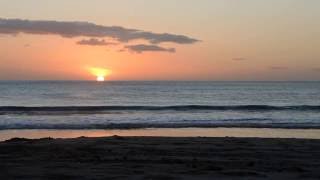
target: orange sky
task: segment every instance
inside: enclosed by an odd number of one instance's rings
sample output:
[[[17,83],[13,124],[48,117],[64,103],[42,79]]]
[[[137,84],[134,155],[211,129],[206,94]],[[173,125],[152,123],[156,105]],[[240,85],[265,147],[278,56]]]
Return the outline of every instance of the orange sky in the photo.
[[[104,1],[98,0],[83,2],[76,1],[72,2],[59,0],[54,2],[50,1],[40,2],[43,8],[36,12],[39,1],[32,0],[27,3],[16,0],[0,2],[0,18],[13,19],[42,20],[46,21],[53,20],[60,22],[83,21],[105,26],[111,26],[115,25],[155,33],[167,33],[177,35],[182,35],[202,41],[188,44],[169,42],[153,44],[145,40],[131,40],[127,42],[114,40],[118,44],[96,46],[76,44],[82,40],[89,40],[93,38],[102,43],[111,41],[109,37],[92,37],[78,36],[71,38],[55,34],[48,35],[21,33],[14,35],[0,33],[0,80],[95,80],[96,78],[88,71],[88,67],[94,67],[107,68],[113,72],[105,79],[112,80],[320,80],[320,35],[320,23],[314,19],[320,19],[320,14],[315,6],[319,7],[319,1],[312,1],[304,2],[296,0],[279,2],[274,0],[266,2],[260,2],[245,0],[241,3],[234,1],[212,0],[189,1],[177,1],[147,2],[142,0],[134,1]],[[146,51],[138,53],[125,48],[128,45],[142,45],[162,47],[164,51]],[[175,48],[175,53],[168,49]],[[70,9],[75,9],[71,14]]]

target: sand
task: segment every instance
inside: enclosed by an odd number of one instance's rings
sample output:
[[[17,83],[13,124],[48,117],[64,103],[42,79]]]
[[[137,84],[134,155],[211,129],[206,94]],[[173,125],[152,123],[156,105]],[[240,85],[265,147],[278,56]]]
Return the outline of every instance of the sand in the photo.
[[[18,138],[5,141],[0,143],[0,179],[165,179],[259,179],[320,179],[320,140],[302,139],[231,138],[189,137],[126,137],[114,136],[113,137],[62,139],[54,139],[48,138],[31,140]]]
[[[155,136],[164,137],[162,136],[171,137],[199,137],[197,136],[206,137],[247,137],[270,138],[287,138],[310,139],[320,139],[320,129],[289,129],[267,128],[149,128],[145,129],[92,129],[72,130],[68,129],[64,130],[42,129],[16,130],[0,130],[0,141],[2,141],[17,137],[23,138],[36,139],[48,137],[59,138],[76,138],[81,136],[92,137],[104,137],[117,135],[120,136]]]

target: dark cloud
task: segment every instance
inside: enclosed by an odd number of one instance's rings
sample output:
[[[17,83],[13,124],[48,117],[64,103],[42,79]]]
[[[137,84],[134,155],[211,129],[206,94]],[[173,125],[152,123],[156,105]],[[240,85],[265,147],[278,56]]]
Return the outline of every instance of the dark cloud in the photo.
[[[105,46],[112,45],[116,45],[116,43],[111,42],[107,42],[104,40],[103,39],[101,40],[94,38],[90,38],[92,39],[84,39],[77,42],[77,44],[82,45],[98,46]]]
[[[280,66],[271,66],[270,69],[273,70],[285,70],[290,69],[288,67]]]
[[[131,45],[125,46],[125,49],[129,49],[127,50],[135,52],[140,53],[148,51],[150,52],[150,51],[167,52],[174,53],[175,51],[175,49],[173,48],[165,48],[158,46],[154,45],[150,45],[140,44],[138,45]]]
[[[178,35],[167,33],[155,33],[142,30],[130,29],[118,26],[109,26],[97,25],[93,23],[85,22],[76,22],[54,21],[42,21],[32,20],[10,19],[6,19],[0,18],[0,33],[7,34],[12,34],[14,35],[19,33],[38,34],[44,34],[42,35],[51,34],[58,35],[69,38],[82,36],[100,38],[106,37],[115,39],[121,42],[127,42],[133,40],[145,40],[153,44],[168,42],[180,44],[192,44],[198,42],[199,40],[183,35]]]
[[[246,58],[238,57],[234,58],[231,60],[238,61],[242,61],[246,60]]]

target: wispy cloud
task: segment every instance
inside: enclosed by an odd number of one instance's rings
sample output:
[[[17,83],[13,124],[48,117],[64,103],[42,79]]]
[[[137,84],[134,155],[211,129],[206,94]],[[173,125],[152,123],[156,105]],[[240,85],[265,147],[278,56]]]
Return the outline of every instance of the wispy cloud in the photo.
[[[129,51],[138,52],[136,53],[141,53],[149,51],[150,52],[154,51],[161,52],[167,52],[174,53],[175,51],[175,49],[173,48],[165,48],[155,45],[151,45],[139,44],[137,45],[131,45],[125,46],[125,49],[128,49]]]
[[[166,43],[167,42],[179,44],[192,44],[197,42],[200,40],[183,35],[179,35],[168,33],[156,33],[143,30],[133,29],[117,26],[105,26],[87,22],[80,22],[58,21],[31,20],[13,19],[8,19],[0,18],[0,33],[5,34],[16,34],[20,33],[37,34],[43,35],[50,34],[58,35],[69,38],[76,37],[80,37],[84,36],[89,37],[101,38],[105,37],[112,38],[120,42],[126,42],[134,40],[143,40],[147,41],[152,44]]]
[[[237,58],[233,58],[232,60],[237,61],[242,61],[246,60],[246,58],[240,57],[235,57]]]
[[[98,46],[105,46],[112,45],[116,45],[117,43],[110,42],[106,42],[104,39],[100,40],[95,38],[90,38],[92,39],[84,39],[77,42],[77,44],[82,45]]]
[[[283,66],[272,66],[270,67],[269,68],[269,69],[274,70],[287,70],[290,68]]]

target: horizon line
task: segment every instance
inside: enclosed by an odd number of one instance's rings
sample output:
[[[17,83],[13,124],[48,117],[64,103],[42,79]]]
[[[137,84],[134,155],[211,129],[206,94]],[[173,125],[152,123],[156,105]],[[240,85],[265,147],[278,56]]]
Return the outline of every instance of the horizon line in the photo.
[[[99,82],[100,83],[113,82],[320,82],[320,80],[107,80],[103,82]],[[30,80],[26,79],[28,80],[0,80],[0,82],[97,82],[96,80],[52,80]]]

